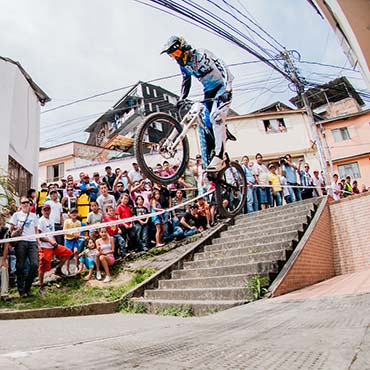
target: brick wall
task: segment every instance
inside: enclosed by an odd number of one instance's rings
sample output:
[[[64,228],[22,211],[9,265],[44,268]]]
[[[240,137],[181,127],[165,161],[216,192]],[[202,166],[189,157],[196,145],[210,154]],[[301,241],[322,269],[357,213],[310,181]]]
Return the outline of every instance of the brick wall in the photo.
[[[294,251],[292,255],[270,288],[272,296],[278,296],[316,283],[335,276],[333,258],[334,260],[332,244],[333,245],[331,229],[330,215],[329,206],[326,199],[324,199],[318,209],[305,234]]]
[[[333,238],[334,264],[335,274],[338,275],[361,271],[370,268],[370,192],[345,198],[330,204],[331,225]]]

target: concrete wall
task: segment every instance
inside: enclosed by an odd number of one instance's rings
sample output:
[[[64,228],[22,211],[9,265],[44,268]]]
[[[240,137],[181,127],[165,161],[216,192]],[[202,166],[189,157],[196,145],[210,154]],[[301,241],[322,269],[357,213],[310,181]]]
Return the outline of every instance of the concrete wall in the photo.
[[[333,238],[334,264],[335,270],[335,274],[338,275],[360,271],[370,268],[370,234],[369,230],[370,210],[370,192],[368,192],[342,199],[331,204],[330,203],[331,226]]]
[[[335,275],[334,264],[333,243],[331,229],[330,214],[326,198],[319,207],[309,227],[288,261],[270,288],[272,296],[278,296],[316,283],[330,278]]]
[[[37,186],[39,152],[40,120],[40,108],[38,100],[33,90],[17,66],[6,61],[0,60],[0,126],[1,130],[0,139],[0,168],[7,170],[8,166],[8,156],[11,156],[20,164],[32,174],[32,186]]]

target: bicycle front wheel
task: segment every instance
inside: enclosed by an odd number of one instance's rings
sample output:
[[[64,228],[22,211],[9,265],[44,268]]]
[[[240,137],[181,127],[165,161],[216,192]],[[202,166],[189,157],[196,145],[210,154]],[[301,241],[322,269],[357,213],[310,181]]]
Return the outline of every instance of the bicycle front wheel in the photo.
[[[189,144],[186,136],[179,141],[178,138],[183,129],[179,122],[170,115],[163,113],[153,113],[147,117],[143,123],[138,127],[135,138],[134,147],[136,158],[141,169],[147,178],[157,183],[170,184],[179,179],[185,171],[186,165],[189,158]]]
[[[218,174],[216,184],[216,197],[219,211],[222,216],[227,218],[237,216],[243,209],[245,204],[247,193],[247,183],[245,175],[241,165],[236,162],[230,162],[228,166],[221,170]]]

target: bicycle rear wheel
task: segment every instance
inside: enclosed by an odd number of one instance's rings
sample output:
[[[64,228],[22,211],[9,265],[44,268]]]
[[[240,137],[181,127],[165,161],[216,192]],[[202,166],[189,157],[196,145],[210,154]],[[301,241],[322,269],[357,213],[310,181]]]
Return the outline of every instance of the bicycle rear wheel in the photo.
[[[173,144],[183,130],[182,126],[176,119],[169,115],[164,113],[153,113],[147,117],[143,123],[138,127],[135,138],[134,147],[134,151],[139,165],[146,177],[156,183],[169,184],[173,183],[181,177],[185,170],[189,155],[189,145],[187,137],[180,140],[176,147]],[[162,170],[157,169],[157,163],[163,166]],[[168,162],[168,168],[163,162]]]
[[[220,214],[227,218],[236,216],[243,210],[247,194],[247,181],[242,167],[236,162],[230,162],[228,166],[221,170],[218,174],[216,184],[216,198]]]

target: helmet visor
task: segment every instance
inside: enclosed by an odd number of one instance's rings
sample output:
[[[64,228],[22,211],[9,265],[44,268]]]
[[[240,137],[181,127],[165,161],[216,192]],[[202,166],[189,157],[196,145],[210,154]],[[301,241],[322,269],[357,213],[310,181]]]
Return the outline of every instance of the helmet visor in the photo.
[[[178,58],[181,57],[182,53],[183,52],[179,49],[175,49],[174,51],[170,52],[169,53],[170,56],[174,58]]]

